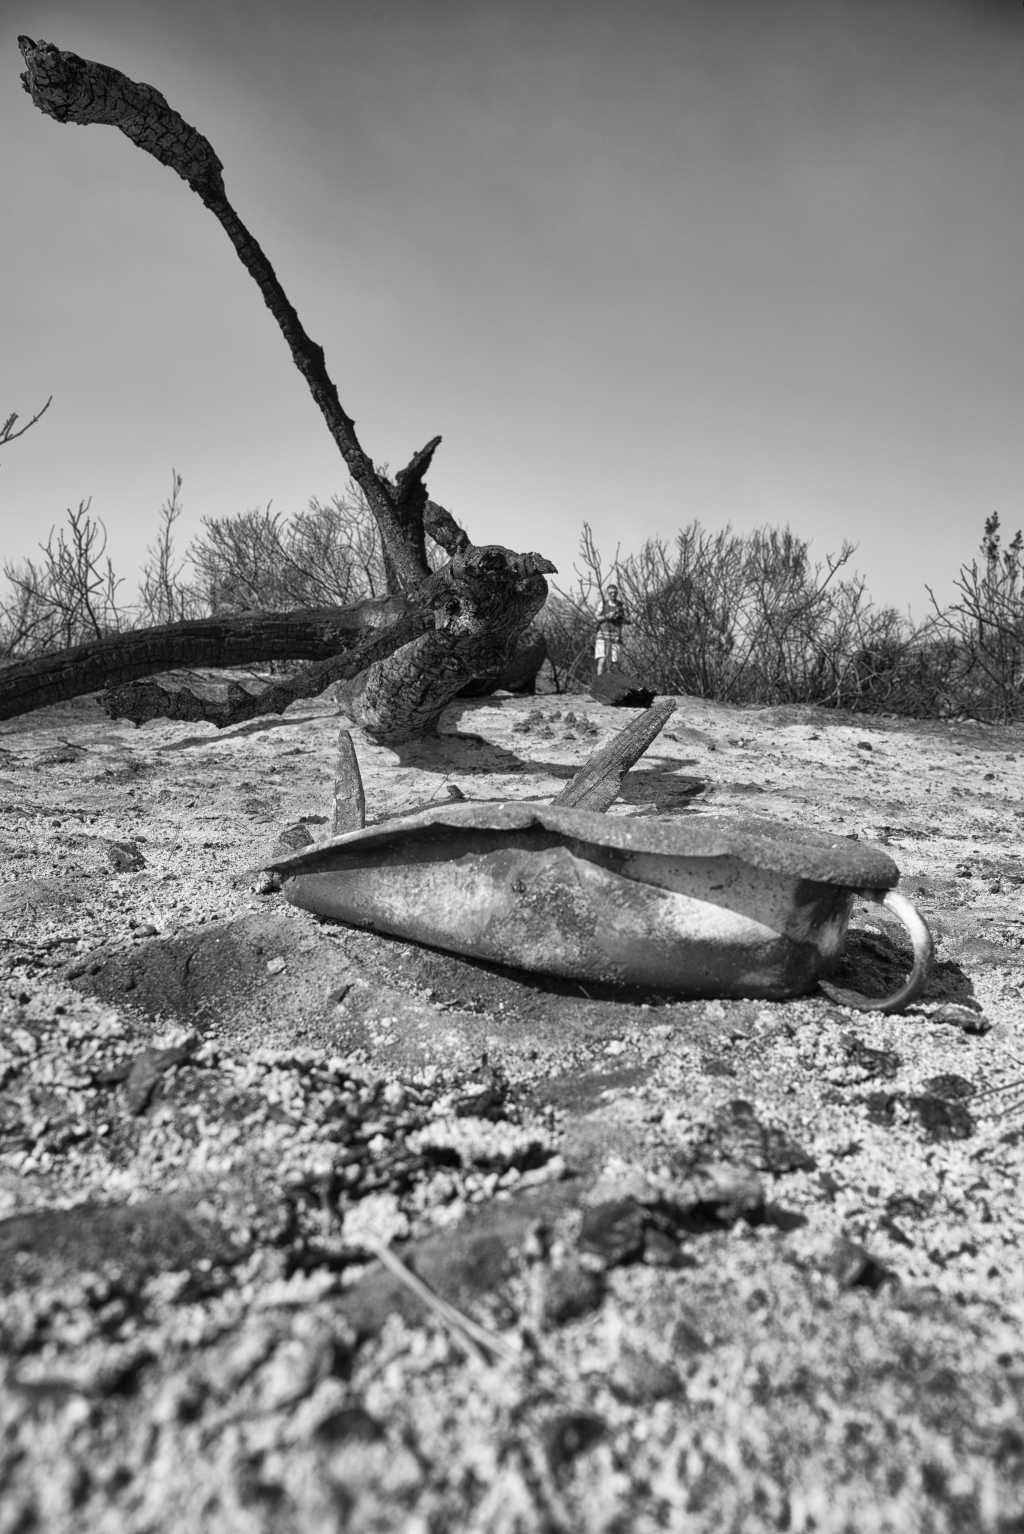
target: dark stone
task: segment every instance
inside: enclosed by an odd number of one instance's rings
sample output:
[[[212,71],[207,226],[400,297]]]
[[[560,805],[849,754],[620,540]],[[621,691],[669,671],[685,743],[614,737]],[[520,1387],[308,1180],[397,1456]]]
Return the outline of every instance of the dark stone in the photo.
[[[611,1384],[616,1394],[631,1404],[641,1404],[669,1397],[681,1391],[681,1383],[678,1371],[669,1363],[657,1359],[641,1349],[625,1348],[611,1373]]]
[[[599,1257],[606,1268],[614,1267],[638,1258],[644,1249],[646,1215],[642,1206],[633,1199],[627,1197],[606,1201],[587,1208],[584,1214],[578,1243],[580,1251]]]
[[[543,1425],[542,1434],[549,1465],[555,1469],[567,1464],[598,1442],[605,1434],[607,1425],[604,1418],[597,1413],[585,1410],[571,1410],[560,1413]]]
[[[874,1092],[863,1095],[860,1100],[864,1103],[869,1120],[873,1123],[889,1128],[895,1121],[895,1108],[902,1099],[902,1094],[889,1092]]]
[[[146,860],[138,845],[132,841],[124,841],[102,838],[108,864],[114,872],[122,872],[133,871],[145,866]]]
[[[957,1073],[944,1073],[927,1079],[922,1084],[924,1092],[951,1102],[966,1099],[974,1095],[975,1088],[972,1082]]]
[[[953,1026],[970,1035],[979,1035],[987,1033],[991,1027],[991,1023],[980,1010],[952,1003],[947,1003],[937,1008],[929,1016],[928,1021],[934,1024]]]
[[[371,1443],[381,1441],[385,1436],[384,1428],[365,1408],[356,1403],[350,1403],[329,1412],[318,1424],[314,1432],[315,1439],[321,1446],[334,1447],[343,1443]]]
[[[297,851],[314,843],[314,838],[307,825],[300,821],[283,829],[277,839],[277,846]]]
[[[930,1091],[913,1094],[897,1092],[868,1094],[862,1099],[873,1122],[888,1127],[894,1123],[896,1107],[902,1106],[916,1116],[930,1138],[934,1140],[964,1139],[970,1137],[976,1129],[975,1119],[960,1100]]]
[[[914,1195],[902,1193],[895,1193],[888,1196],[885,1203],[886,1212],[888,1217],[907,1221],[920,1220],[926,1215],[931,1204],[931,1200]]]
[[[846,1290],[861,1288],[876,1292],[886,1285],[898,1283],[895,1273],[860,1244],[842,1237],[834,1247],[829,1266],[840,1288]]]
[[[553,1269],[548,1273],[543,1302],[542,1315],[545,1325],[557,1326],[578,1318],[596,1309],[602,1302],[605,1290],[602,1274],[583,1267],[578,1263],[571,1261]]]
[[[710,1343],[695,1321],[682,1318],[673,1326],[671,1340],[671,1352],[675,1357],[693,1357],[708,1350]]]
[[[597,702],[622,707],[649,708],[654,701],[655,693],[636,678],[617,668],[612,668],[595,678],[590,688],[590,694]]]
[[[728,1161],[759,1170],[779,1174],[797,1170],[812,1170],[816,1164],[814,1158],[781,1127],[762,1123],[751,1102],[737,1097],[716,1112],[714,1125],[698,1146],[696,1160],[705,1163]]]
[[[869,1077],[890,1078],[896,1075],[901,1067],[902,1061],[899,1055],[893,1051],[875,1049],[866,1045],[852,1032],[842,1034],[841,1043],[848,1062],[863,1070]]]
[[[129,1113],[140,1116],[147,1109],[161,1077],[165,1072],[187,1060],[197,1050],[200,1040],[194,1035],[180,1045],[161,1049],[147,1048],[140,1052],[133,1061],[129,1070],[125,1087],[125,1100]]]
[[[931,1092],[909,1095],[906,1100],[907,1105],[917,1116],[930,1139],[938,1141],[969,1138],[977,1127],[974,1118],[961,1102]]]

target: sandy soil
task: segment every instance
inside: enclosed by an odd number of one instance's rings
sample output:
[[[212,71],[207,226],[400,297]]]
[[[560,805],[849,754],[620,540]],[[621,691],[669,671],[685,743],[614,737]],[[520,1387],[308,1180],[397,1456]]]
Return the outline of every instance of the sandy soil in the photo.
[[[91,699],[0,725],[0,1295],[0,1532],[31,1531],[633,1530],[1000,1531],[1024,1529],[1023,1165],[1024,1157],[1024,730],[854,719],[806,709],[735,710],[687,698],[627,783],[616,813],[760,815],[884,843],[937,937],[938,961],[925,999],[901,1017],[858,1014],[817,995],[782,1003],[685,1001],[551,983],[314,920],[246,873],[282,845],[326,832],[338,716],[327,699],[221,733],[204,726],[112,724]],[[450,709],[440,744],[402,758],[355,735],[371,820],[446,797],[547,799],[624,717],[585,698],[497,698]],[[880,992],[906,962],[893,931],[865,906],[849,941],[849,975]],[[485,1331],[476,1338],[451,1326],[373,1255],[383,1243]]]

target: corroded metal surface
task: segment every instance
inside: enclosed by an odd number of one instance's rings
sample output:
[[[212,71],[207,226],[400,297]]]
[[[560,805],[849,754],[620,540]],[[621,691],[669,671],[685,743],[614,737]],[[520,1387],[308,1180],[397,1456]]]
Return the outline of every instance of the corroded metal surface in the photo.
[[[680,820],[634,819],[515,803],[446,806],[339,837],[271,864],[290,903],[328,917],[493,962],[574,979],[664,988],[692,995],[781,997],[809,992],[842,950],[854,894],[865,891],[879,898],[898,881],[898,869],[878,848],[764,821],[695,816]]]

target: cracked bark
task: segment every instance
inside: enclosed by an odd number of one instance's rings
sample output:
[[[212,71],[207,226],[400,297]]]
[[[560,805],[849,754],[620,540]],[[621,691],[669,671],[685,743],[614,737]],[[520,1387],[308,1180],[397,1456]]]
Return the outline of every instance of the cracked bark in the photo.
[[[21,35],[17,41],[26,65],[21,81],[38,109],[61,123],[115,125],[135,144],[183,178],[222,225],[239,258],[256,283],[354,480],[362,488],[381,535],[390,591],[410,594],[429,576],[425,540],[428,536],[449,555],[446,604],[435,612],[434,630],[404,643],[370,664],[362,690],[350,703],[357,720],[379,741],[402,740],[434,729],[443,707],[476,675],[501,665],[511,654],[518,636],[543,604],[547,589],[543,576],[555,567],[537,554],[517,554],[497,546],[477,549],[450,513],[429,498],[424,481],[441,437],[432,437],[392,479],[377,469],[366,453],[326,367],[323,348],[309,337],[262,247],[235,210],[225,193],[222,164],[209,141],[175,111],[159,91],[108,66]],[[246,709],[239,717],[251,717],[252,699],[235,698],[223,707]],[[339,657],[337,675],[343,674],[346,661]]]

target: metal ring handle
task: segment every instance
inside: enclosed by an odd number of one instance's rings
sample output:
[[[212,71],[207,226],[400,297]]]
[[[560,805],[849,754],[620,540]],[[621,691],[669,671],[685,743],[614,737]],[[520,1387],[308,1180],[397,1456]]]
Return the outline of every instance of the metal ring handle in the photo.
[[[909,977],[899,989],[886,997],[874,999],[855,991],[835,986],[824,980],[819,980],[819,989],[833,1001],[858,1010],[893,1013],[903,1010],[922,993],[929,974],[934,952],[934,944],[930,930],[918,910],[905,896],[894,890],[888,890],[881,894],[877,891],[859,891],[861,896],[890,910],[902,924],[910,938],[913,951],[913,964]]]

